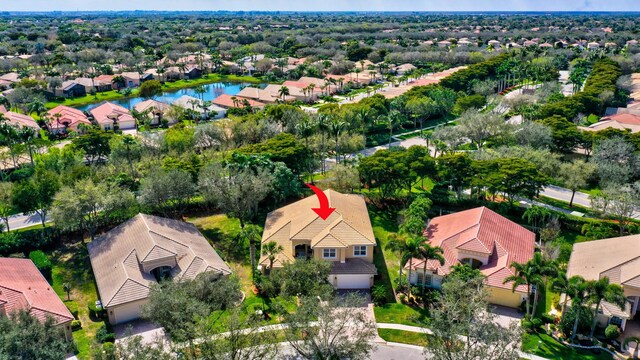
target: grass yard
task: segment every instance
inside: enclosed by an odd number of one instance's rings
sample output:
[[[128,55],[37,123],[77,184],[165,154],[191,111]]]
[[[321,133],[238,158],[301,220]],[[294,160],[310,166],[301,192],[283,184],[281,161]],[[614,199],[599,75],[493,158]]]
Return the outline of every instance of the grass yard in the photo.
[[[82,328],[73,333],[74,340],[77,348],[77,357],[80,359],[90,359],[91,345],[94,339],[96,332],[104,323],[104,321],[90,318],[87,306],[94,303],[98,298],[95,282],[93,276],[86,246],[85,244],[78,243],[70,245],[65,245],[53,252],[50,257],[53,264],[52,275],[52,287],[69,308],[77,308],[78,312],[78,318],[82,324]],[[72,288],[69,301],[63,287],[64,282],[70,283]]]
[[[428,345],[428,340],[429,336],[421,333],[392,329],[378,329],[378,333],[380,337],[386,341],[391,342],[401,343],[415,345],[423,347]]]
[[[421,326],[427,318],[428,314],[426,310],[399,303],[391,303],[381,306],[375,306],[374,311],[376,322],[383,323],[391,323],[415,326]]]
[[[541,356],[550,359],[577,360],[609,360],[613,357],[608,353],[604,351],[597,355],[588,350],[580,350],[569,347],[559,343],[547,334],[524,334],[522,342],[522,350],[528,353]]]
[[[96,95],[87,94],[86,96],[66,99],[60,102],[58,101],[51,101],[46,103],[47,109],[51,109],[59,105],[74,106],[79,106],[96,103],[109,100],[114,100],[124,98],[124,96],[114,89],[110,91],[97,93]],[[131,96],[135,96],[138,90],[134,90]]]

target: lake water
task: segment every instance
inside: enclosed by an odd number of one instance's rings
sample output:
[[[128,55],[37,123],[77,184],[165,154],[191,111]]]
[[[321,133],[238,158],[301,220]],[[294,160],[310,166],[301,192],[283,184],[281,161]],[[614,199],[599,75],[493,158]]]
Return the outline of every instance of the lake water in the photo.
[[[206,93],[202,94],[197,94],[194,90],[194,88],[189,88],[166,92],[165,92],[158,96],[154,97],[155,100],[171,104],[176,100],[182,96],[187,95],[198,98],[203,97],[205,101],[210,101],[223,94],[235,95],[241,91],[245,87],[252,85],[248,83],[239,83],[217,82],[205,85]],[[127,108],[145,100],[143,97],[135,97],[128,99],[109,100],[111,102]],[[77,107],[79,110],[86,111],[100,104],[90,104]],[[258,84],[262,88],[266,87],[266,84]]]

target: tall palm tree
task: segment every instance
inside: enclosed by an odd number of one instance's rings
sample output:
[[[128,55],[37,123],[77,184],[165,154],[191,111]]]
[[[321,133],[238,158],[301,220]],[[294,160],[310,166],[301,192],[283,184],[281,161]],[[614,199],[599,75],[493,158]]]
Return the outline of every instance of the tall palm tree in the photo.
[[[574,312],[575,319],[573,327],[571,336],[570,338],[572,342],[577,334],[578,324],[583,311],[585,311],[585,306],[588,301],[589,295],[589,285],[587,281],[580,277],[573,277],[571,278],[574,282],[574,285],[572,289],[570,294],[571,302],[571,306]]]
[[[426,241],[419,250],[421,257],[424,261],[423,266],[423,280],[422,293],[424,294],[425,289],[424,282],[425,277],[426,279],[426,274],[427,264],[428,260],[435,260],[439,262],[441,266],[445,264],[445,259],[443,255],[444,251],[441,247],[432,246]]]
[[[242,227],[239,235],[239,239],[244,242],[245,241],[249,243],[250,250],[251,270],[252,275],[252,279],[255,279],[256,261],[256,244],[260,241],[261,237],[261,233],[258,227],[250,224]]]
[[[135,177],[135,174],[133,166],[132,157],[132,146],[136,145],[136,141],[134,137],[130,135],[124,135],[122,139],[122,144],[125,146],[126,154],[127,161],[129,165],[132,179],[136,178]]]
[[[360,124],[362,124],[363,128],[363,136],[367,137],[366,136],[366,132],[368,127],[368,125],[371,120],[372,116],[372,111],[368,108],[362,107],[355,115],[355,120]]]
[[[617,306],[623,311],[627,302],[622,286],[610,282],[608,277],[604,277],[598,280],[588,282],[589,300],[590,303],[595,305],[590,333],[589,337],[593,338],[597,322],[597,317],[601,304],[603,300]]]
[[[427,239],[422,236],[414,236],[407,239],[406,238],[404,251],[402,255],[402,260],[403,258],[405,265],[408,261],[409,265],[408,276],[408,281],[410,281],[412,273],[413,263],[413,259],[423,259],[422,256],[423,254],[421,250],[427,245]],[[409,284],[409,296],[411,296],[411,287]]]
[[[304,138],[305,142],[305,147],[309,150],[309,138],[315,133],[316,125],[312,120],[306,119],[295,125],[295,128],[298,135]],[[310,171],[311,184],[313,182],[313,171]]]
[[[270,273],[277,255],[283,251],[283,247],[274,241],[270,241],[261,245],[261,255],[266,256],[269,261],[268,273]]]
[[[288,87],[286,86],[281,86],[278,92],[278,93],[284,103],[285,100],[287,98],[285,97],[290,95],[290,91]]]
[[[512,291],[515,291],[516,287],[524,285],[527,289],[525,317],[529,317],[536,310],[530,306],[530,301],[533,285],[540,287],[544,285],[544,276],[538,268],[532,264],[533,259],[528,262],[523,264],[522,263],[512,262],[511,266],[516,274],[506,277],[503,283],[507,283],[512,282]],[[534,257],[537,255],[540,253],[536,253]],[[535,304],[535,298],[534,300],[534,306]]]
[[[406,260],[403,254],[405,250],[406,246],[406,241],[395,234],[390,235],[389,240],[385,246],[385,249],[392,251],[398,254],[400,259],[399,274],[399,285],[401,286],[403,278],[403,269],[406,264]]]
[[[330,121],[328,114],[318,114],[316,121],[317,130],[321,133],[321,146],[322,168],[322,172],[324,175],[326,168],[326,160],[325,135],[328,130],[328,128]]]
[[[393,135],[393,131],[394,127],[398,125],[401,121],[402,117],[402,113],[396,109],[392,109],[389,113],[386,118],[387,127],[388,127],[390,133],[389,134],[389,138],[388,147],[390,150]]]
[[[564,319],[566,312],[566,307],[569,299],[569,295],[571,291],[572,286],[571,279],[567,278],[566,274],[567,273],[563,271],[558,274],[551,282],[551,290],[556,293],[561,294],[565,294],[564,302],[562,302],[560,323],[562,323]]]
[[[34,113],[35,113],[39,116],[43,113],[47,111],[45,104],[40,100],[36,98],[31,102],[27,105],[29,114]]]
[[[335,137],[335,150],[336,164],[339,163],[339,137],[340,133],[344,130],[347,124],[347,123],[336,118],[331,121],[328,125],[330,133]]]
[[[207,91],[205,86],[203,85],[202,85],[194,88],[194,93],[198,95],[203,102],[204,100],[204,95]]]

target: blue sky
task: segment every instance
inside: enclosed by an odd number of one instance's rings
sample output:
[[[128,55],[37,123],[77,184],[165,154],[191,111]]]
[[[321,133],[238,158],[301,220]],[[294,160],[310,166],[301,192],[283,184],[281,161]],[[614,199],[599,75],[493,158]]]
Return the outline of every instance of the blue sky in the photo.
[[[91,10],[254,10],[271,11],[282,10],[301,11],[376,11],[640,11],[640,0],[443,0],[307,0],[190,0],[184,1],[166,0],[12,0],[0,0],[0,11],[51,11],[62,10],[71,11],[78,10],[82,11]]]

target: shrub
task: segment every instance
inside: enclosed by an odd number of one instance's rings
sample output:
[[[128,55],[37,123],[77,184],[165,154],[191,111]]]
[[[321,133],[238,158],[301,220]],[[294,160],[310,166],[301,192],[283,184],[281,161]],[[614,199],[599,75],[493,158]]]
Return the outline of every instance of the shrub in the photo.
[[[539,318],[533,318],[531,321],[532,326],[534,330],[536,330],[540,329],[543,324],[543,320]]]
[[[526,319],[522,319],[521,324],[522,329],[526,332],[532,332],[533,330],[533,325],[531,321]]]
[[[385,286],[381,285],[375,285],[372,289],[371,293],[372,299],[372,300],[375,304],[379,306],[385,304],[387,301],[387,290]]]
[[[52,264],[48,257],[40,250],[36,250],[29,253],[29,257],[44,276],[46,279],[50,280],[51,278]]]
[[[605,336],[607,339],[612,340],[617,338],[621,335],[620,329],[618,326],[611,324],[605,328]]]
[[[544,313],[540,316],[540,320],[545,324],[551,324],[555,323],[556,319],[556,317],[552,315],[545,313]]]
[[[404,304],[406,303],[406,296],[404,294],[400,294],[399,296],[398,294],[398,298],[401,303]]]
[[[82,326],[81,321],[77,320],[73,320],[71,323],[71,327],[72,331],[76,331],[82,328]]]
[[[115,334],[111,332],[107,325],[108,324],[103,324],[97,331],[95,336],[97,341],[100,343],[114,342],[115,340]]]
[[[78,320],[78,305],[77,303],[73,301],[70,301],[65,303],[67,307],[76,320],[77,318]]]

